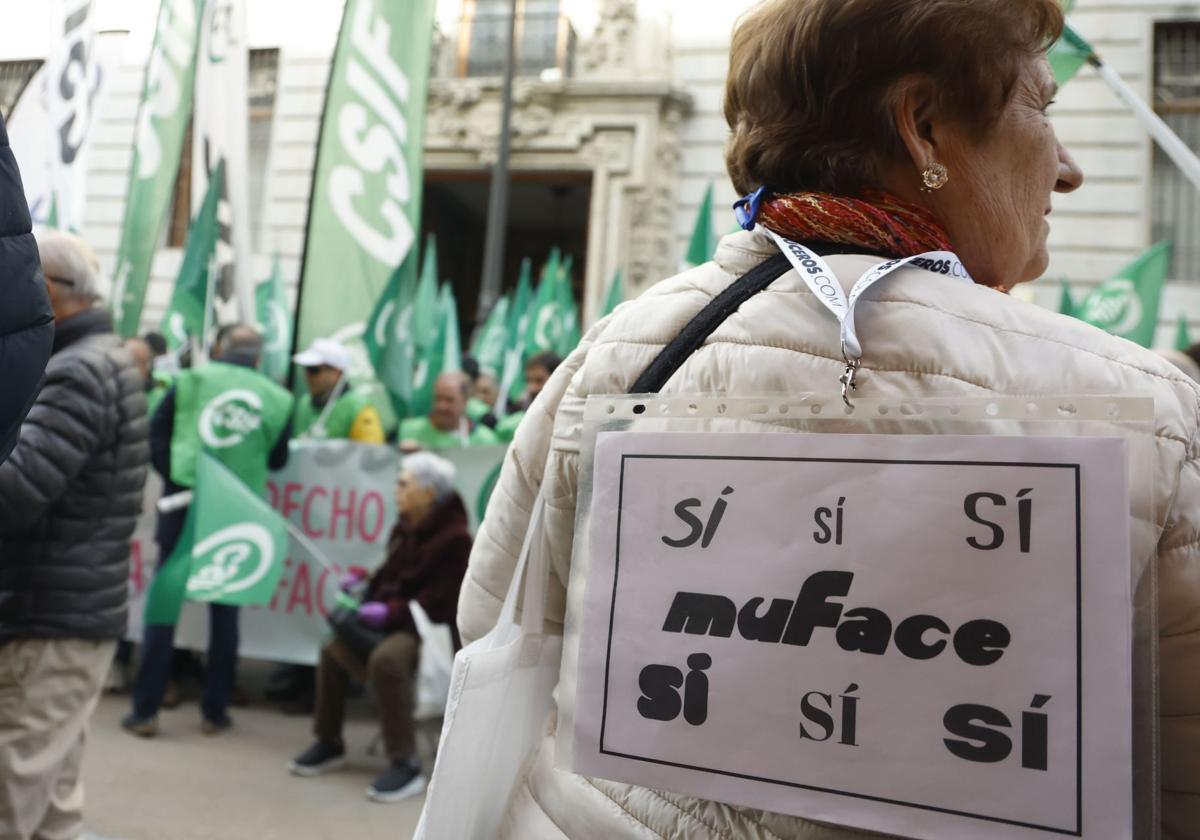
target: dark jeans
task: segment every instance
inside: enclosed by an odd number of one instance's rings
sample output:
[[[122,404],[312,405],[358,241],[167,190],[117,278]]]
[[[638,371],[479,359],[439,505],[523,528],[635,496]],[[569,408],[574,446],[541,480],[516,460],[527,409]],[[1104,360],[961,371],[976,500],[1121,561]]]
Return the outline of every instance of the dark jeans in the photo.
[[[239,607],[215,604],[209,604],[209,644],[204,693],[201,706],[204,717],[210,721],[219,722],[225,719],[235,681],[239,639]],[[171,675],[175,626],[171,625],[147,625],[144,629],[141,664],[133,689],[133,710],[138,717],[149,718],[157,714]]]
[[[239,607],[210,604],[209,646],[202,711],[206,719],[219,723],[225,719],[235,681],[239,640]],[[144,629],[140,668],[133,687],[133,711],[138,717],[149,718],[158,714],[173,668],[175,627],[171,625],[146,625]],[[186,509],[159,516],[156,535],[159,546],[159,566],[170,556],[182,532]]]

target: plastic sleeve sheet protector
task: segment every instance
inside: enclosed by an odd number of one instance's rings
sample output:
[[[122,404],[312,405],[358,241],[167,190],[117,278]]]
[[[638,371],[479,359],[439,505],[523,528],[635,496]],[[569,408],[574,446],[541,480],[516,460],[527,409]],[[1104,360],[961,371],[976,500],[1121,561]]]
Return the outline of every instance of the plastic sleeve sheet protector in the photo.
[[[614,662],[629,652],[614,646],[613,616],[618,615],[615,571],[605,571],[604,588],[588,592],[591,571],[611,562],[591,556],[595,542],[592,534],[593,503],[606,494],[612,499],[612,487],[596,488],[596,442],[603,435],[604,445],[613,440],[612,433],[633,435],[621,439],[628,442],[638,440],[637,452],[650,455],[622,455],[622,458],[654,458],[655,446],[665,453],[677,453],[668,457],[688,459],[679,452],[700,454],[746,449],[733,440],[737,435],[759,436],[760,451],[770,453],[776,448],[760,436],[767,434],[820,435],[819,441],[792,439],[781,441],[778,450],[810,453],[816,448],[829,451],[829,461],[858,461],[846,456],[860,449],[871,457],[866,459],[881,469],[891,468],[888,458],[879,456],[890,451],[920,453],[918,460],[897,461],[898,465],[940,465],[937,469],[953,470],[949,464],[961,466],[960,478],[944,480],[948,487],[957,480],[971,482],[966,476],[987,476],[990,462],[976,465],[974,462],[951,460],[955,451],[970,451],[973,444],[967,439],[985,435],[1007,441],[977,442],[980,445],[995,446],[997,452],[1014,453],[1019,457],[996,462],[997,466],[1034,467],[1058,460],[1071,461],[1075,452],[1091,452],[1093,465],[1082,472],[1076,464],[1071,483],[1044,485],[1040,497],[1048,499],[1054,486],[1074,487],[1072,510],[1083,510],[1083,531],[1080,530],[1078,513],[1075,528],[1062,528],[1065,539],[1072,538],[1073,554],[1078,558],[1072,565],[1072,580],[1079,581],[1070,608],[1075,609],[1076,621],[1071,631],[1077,642],[1071,643],[1083,652],[1074,658],[1078,672],[1080,688],[1074,692],[1077,743],[1070,753],[1075,766],[1079,802],[1064,811],[1067,816],[1057,822],[1023,817],[975,819],[969,808],[927,806],[918,802],[914,809],[901,793],[881,795],[877,790],[861,798],[866,804],[865,817],[852,823],[863,828],[933,837],[931,825],[941,825],[944,832],[951,825],[974,836],[1007,838],[1044,836],[1123,837],[1157,837],[1158,821],[1157,791],[1157,669],[1156,669],[1156,639],[1157,639],[1156,546],[1159,511],[1152,509],[1153,399],[1139,396],[1058,397],[1051,395],[976,398],[925,398],[900,402],[859,398],[851,409],[844,406],[839,395],[738,397],[672,395],[672,396],[641,396],[590,397],[586,407],[576,521],[569,588],[561,676],[558,685],[559,727],[558,728],[557,763],[565,769],[587,769],[597,765],[585,762],[582,768],[575,753],[579,740],[578,728],[593,725],[593,713],[580,711],[578,691],[582,682],[590,702],[585,705],[590,709],[596,701],[599,679],[595,671],[604,671],[605,719],[611,733],[620,731],[608,714],[608,663],[589,672],[581,671],[583,659],[594,661],[595,636],[581,644],[586,622],[587,633],[608,632],[608,657]],[[1095,819],[1087,820],[1083,781],[1093,771],[1087,770],[1088,738],[1123,738],[1121,734],[1097,732],[1095,728],[1087,728],[1082,697],[1087,683],[1111,677],[1114,689],[1126,678],[1132,684],[1131,702],[1119,707],[1130,710],[1129,743],[1120,743],[1117,753],[1096,753],[1105,755],[1131,755],[1131,826],[1098,825]],[[664,732],[672,726],[675,732],[698,733],[701,729],[695,722],[708,716],[709,725],[720,725],[720,709],[706,707],[703,702],[711,679],[714,703],[720,695],[716,688],[719,685],[721,667],[707,665],[718,656],[688,657],[688,664],[678,661],[678,674],[664,664],[653,666],[659,671],[642,670],[641,680],[615,680],[615,688],[625,688],[616,699],[627,711],[637,705],[641,718],[632,717],[637,726],[643,726],[642,718],[654,718],[649,732]],[[995,715],[999,710],[954,707],[959,713],[957,720],[952,720],[952,710],[946,710],[945,724],[949,733],[941,733],[942,713],[937,711],[938,733],[945,734],[945,749],[954,752],[956,748],[978,756],[991,744],[995,749],[989,758],[971,760],[993,763],[997,768],[1013,765],[1018,773],[1023,767],[1032,769],[1035,778],[1040,763],[1046,763],[1037,746],[1039,728],[1046,719],[1039,717],[1039,708],[1063,708],[1061,695],[1058,707],[1042,695],[1024,694],[1005,708],[1007,715],[992,719],[994,732],[1004,733],[1007,737],[994,739],[985,731],[989,715]],[[1123,521],[1092,530],[1097,534],[1128,534],[1128,590],[1109,595],[1122,601],[1128,596],[1129,636],[1118,620],[1115,623],[1125,641],[1100,652],[1098,644],[1089,644],[1087,624],[1081,618],[1083,608],[1075,609],[1075,600],[1082,605],[1089,584],[1081,571],[1088,567],[1088,555],[1113,559],[1106,560],[1109,577],[1121,583],[1119,570],[1114,570],[1125,558],[1119,547],[1090,545],[1087,527],[1088,499],[1097,503],[1091,506],[1098,511],[1102,496],[1109,510],[1128,502],[1128,529]],[[791,729],[798,756],[802,749],[828,750],[838,743],[856,745],[869,736],[871,715],[878,716],[865,698],[869,690],[877,697],[878,688],[848,684],[806,685],[805,687],[821,690],[805,694],[800,690],[782,700],[800,730]],[[700,778],[699,787],[681,792],[709,794],[707,798],[755,807],[766,807],[762,798],[746,794],[747,784],[774,783],[777,779],[768,773],[761,776],[747,770],[758,759],[755,755],[712,756],[717,775],[706,772],[712,768],[702,761],[641,760],[617,750],[613,755],[636,760],[630,763],[638,772],[617,781],[648,783],[646,779]],[[796,507],[804,504],[818,488],[805,485],[805,476],[821,481],[828,478],[828,470],[842,468],[832,464],[803,466],[811,472],[797,472],[790,480],[784,474],[791,468],[783,462],[827,460],[822,457],[779,459],[779,465],[771,467],[775,484],[775,497],[757,500],[760,508],[776,504],[775,498],[783,511],[794,510],[796,533],[810,534],[820,543],[823,536],[832,539],[835,518],[839,528],[841,511],[834,511],[840,497],[836,483],[827,485],[828,508],[817,508],[815,530],[812,506]],[[701,625],[692,626],[684,603],[678,599],[702,584],[681,575],[676,601],[662,600],[662,611],[647,617],[643,635],[665,637],[682,629],[683,635],[665,641],[694,646],[697,651],[710,642],[716,649],[748,653],[742,657],[734,653],[733,659],[760,658],[766,647],[761,636],[750,642],[751,636],[734,628],[729,635],[709,624],[707,637]],[[948,620],[947,644],[938,646],[939,654],[930,655],[928,663],[917,661],[925,656],[901,641],[901,622],[914,611],[888,616],[897,632],[883,657],[861,649],[844,655],[835,649],[834,654],[856,663],[846,667],[859,668],[852,674],[890,673],[877,667],[886,660],[900,660],[908,668],[935,667],[949,668],[953,665],[970,675],[979,662],[970,662],[970,644],[964,641],[960,647],[953,632],[964,617],[955,612],[955,620]],[[794,813],[817,820],[833,821],[844,813],[840,805],[844,789],[822,777],[836,775],[832,769],[804,778],[801,785],[795,779],[779,784],[778,801],[802,803],[795,810],[775,806],[767,809]],[[986,541],[990,520],[999,520],[980,511],[997,512],[1000,510],[989,505],[1005,505],[1003,513],[1012,524],[1019,516],[1028,516],[1029,506],[1022,507],[1017,496],[1027,494],[1030,499],[1039,495],[1024,488],[1001,500],[996,494],[971,493],[950,513],[973,528],[973,540]],[[661,506],[668,512],[655,528],[669,522],[671,533],[684,543],[690,522],[695,520],[695,542],[701,542],[700,521],[706,519],[705,531],[715,517],[710,512],[717,508],[712,504],[715,490],[699,505],[682,513],[675,508],[675,497],[661,499]],[[856,577],[856,591],[834,593],[837,597],[826,597],[824,606],[837,605],[844,609],[843,622],[859,608],[878,606],[867,595],[878,594],[882,582],[882,600],[887,601],[887,576],[885,570],[870,569],[877,577],[875,584],[867,583],[866,572]],[[751,618],[765,618],[776,604],[781,611],[788,607],[782,602],[790,597],[797,600],[793,617],[801,611],[804,592],[797,594],[797,587],[751,588],[749,592],[763,598],[750,608]],[[919,478],[908,486],[893,487],[888,491],[895,498],[894,507],[903,509],[921,510],[923,491]],[[972,608],[986,603],[986,596],[972,604],[973,591],[961,586],[961,594],[947,578],[938,578],[952,593],[964,596],[956,603],[969,614]],[[832,647],[835,621],[819,627],[803,637],[817,646]],[[1106,675],[1105,662],[1111,666],[1112,651],[1129,650],[1131,671],[1122,662]],[[603,545],[625,544],[617,517],[617,537],[611,537],[611,521],[604,521]],[[797,584],[818,577],[803,557],[797,565]],[[747,684],[743,662],[737,690],[744,699],[756,697],[755,687]],[[948,603],[945,590],[930,599],[927,611],[936,615],[936,605]],[[857,516],[853,526],[859,533],[871,529],[871,517]],[[814,795],[836,803],[831,811],[810,804]],[[728,486],[723,497],[730,512],[739,496]],[[752,556],[745,555],[740,575],[753,577]],[[1009,664],[1016,661],[1021,633],[1014,632]],[[612,599],[609,607],[606,599],[602,621],[595,618],[597,598]],[[887,550],[870,552],[874,564],[887,562]],[[1010,799],[1018,795],[1001,790],[995,794],[1002,813],[1006,794]],[[1111,478],[1103,487],[1088,483],[1088,475]],[[643,476],[651,476],[655,468],[652,462],[641,461]],[[871,475],[860,471],[858,487],[870,486]],[[1017,535],[1010,528],[1008,552],[1015,552]],[[637,561],[637,552],[630,552],[630,561],[622,559],[621,571]],[[963,762],[964,776],[983,764]],[[852,648],[842,644],[842,628],[836,630],[837,643],[847,652]],[[652,540],[661,557],[675,556]],[[987,491],[989,480],[975,480],[979,491]],[[809,655],[809,647],[790,649],[796,655]],[[879,473],[913,478],[924,473]],[[744,598],[730,597],[745,614]],[[621,460],[621,484],[626,485],[625,460]],[[701,496],[699,485],[686,485],[694,495]],[[727,799],[720,795],[724,783],[732,795]],[[605,737],[601,728],[600,752],[605,752]],[[1057,760],[1055,747],[1050,748],[1050,764]],[[1092,438],[1097,440],[1090,444],[1070,441]],[[943,810],[949,823],[937,823]],[[978,697],[978,704],[987,704],[990,697]],[[615,482],[610,468],[604,480]],[[1008,768],[996,771],[1002,781]],[[846,468],[851,472],[863,466],[859,463]],[[943,448],[948,460],[937,460]],[[741,500],[754,498],[751,494],[741,493]],[[971,543],[975,548],[988,548],[987,544]],[[1000,551],[988,557],[1011,556]],[[925,641],[932,641],[937,634],[926,634]],[[682,612],[673,618],[669,613],[679,608]],[[640,640],[628,642],[628,648],[636,647]],[[965,651],[960,662],[955,651]],[[913,773],[922,766],[917,762],[913,764]],[[1100,808],[1096,813],[1117,813]],[[679,705],[682,712],[671,709],[673,704]],[[661,540],[670,547],[666,533]],[[933,746],[934,751],[943,749],[940,743]],[[903,436],[889,441],[884,436]],[[671,772],[670,766],[686,769]],[[938,812],[931,823],[929,813]],[[847,714],[852,728],[847,732]],[[1120,487],[1123,472],[1126,486]],[[736,522],[727,515],[725,523]],[[852,727],[857,713],[857,730]],[[1022,550],[1028,538],[1022,536]],[[961,739],[953,739],[952,734],[962,735]],[[743,555],[732,555],[742,562]],[[653,754],[653,748],[648,748],[647,756]],[[1114,625],[1112,621],[1105,622],[1105,627]],[[699,544],[687,550],[699,550]],[[815,601],[819,613],[821,601]],[[746,708],[755,709],[753,701]],[[668,775],[661,775],[664,765]],[[865,611],[878,615],[878,610]]]

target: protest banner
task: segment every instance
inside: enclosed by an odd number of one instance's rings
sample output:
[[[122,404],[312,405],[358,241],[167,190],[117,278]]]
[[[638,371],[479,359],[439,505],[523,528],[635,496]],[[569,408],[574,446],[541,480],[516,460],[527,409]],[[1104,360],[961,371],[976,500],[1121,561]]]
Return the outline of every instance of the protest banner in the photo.
[[[575,679],[569,768],[581,774],[907,837],[1033,838],[1129,836],[1131,821],[1131,603],[1125,442],[1118,438],[820,434],[720,434],[601,432],[596,442],[577,665],[564,653],[564,679]]]
[[[327,570],[294,535],[290,537],[288,556],[274,596],[266,606],[245,608],[241,614],[241,656],[284,662],[315,664],[320,645],[328,637],[327,612],[334,607],[339,575],[353,565],[373,570],[384,560],[387,538],[395,522],[394,488],[402,457],[395,448],[339,441],[293,442],[287,467],[269,475],[266,500],[298,529],[324,556],[335,571]],[[156,476],[147,485],[145,510],[134,537],[130,568],[130,623],[127,637],[140,642],[146,590],[153,576],[156,559],[153,505],[162,491]],[[502,446],[460,449],[438,453],[456,465],[456,486],[467,508],[472,533],[479,525],[481,495],[493,480],[506,449]],[[184,607],[176,635],[176,646],[204,651],[207,646],[207,607],[190,601]]]

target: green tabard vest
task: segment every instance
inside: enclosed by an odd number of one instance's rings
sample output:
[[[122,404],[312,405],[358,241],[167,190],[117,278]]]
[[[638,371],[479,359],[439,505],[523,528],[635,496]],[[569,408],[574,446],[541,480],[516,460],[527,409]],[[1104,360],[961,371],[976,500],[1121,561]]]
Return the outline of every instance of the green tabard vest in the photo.
[[[200,367],[182,371],[176,378],[174,430],[171,445],[171,480],[187,488],[195,485],[197,453],[203,449],[218,459],[260,496],[265,490],[268,456],[286,425],[292,410],[293,399],[289,392],[263,375],[251,369],[221,362],[212,362]]]
[[[406,419],[401,423],[398,437],[401,442],[410,440],[415,441],[426,449],[437,450],[460,448],[465,446],[492,445],[500,443],[495,434],[484,425],[475,424],[465,442],[462,436],[454,432],[444,432],[434,427],[428,418],[424,416]]]
[[[525,411],[521,410],[507,415],[499,421],[496,427],[495,432],[501,442],[511,442],[520,423],[525,415]]]
[[[467,401],[465,413],[472,422],[479,423],[481,419],[493,411],[492,406],[476,398],[472,397]]]
[[[325,422],[324,434],[320,434],[314,427],[323,410],[314,406],[311,394],[305,394],[297,400],[293,420],[293,435],[297,437],[306,436],[316,439],[349,439],[354,421],[362,410],[372,404],[363,393],[353,390],[349,390],[340,397],[327,416]]]

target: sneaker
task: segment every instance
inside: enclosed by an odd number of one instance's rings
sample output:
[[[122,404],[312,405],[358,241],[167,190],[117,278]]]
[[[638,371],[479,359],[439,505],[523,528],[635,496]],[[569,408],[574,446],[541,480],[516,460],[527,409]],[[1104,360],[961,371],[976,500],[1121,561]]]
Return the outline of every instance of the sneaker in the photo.
[[[233,724],[232,718],[227,715],[219,720],[213,720],[206,718],[202,718],[201,729],[204,735],[217,735],[225,732],[232,728]]]
[[[288,768],[291,773],[298,776],[307,777],[320,775],[341,768],[345,762],[345,752],[343,744],[339,742],[332,743],[319,740],[298,755],[289,763]]]
[[[130,712],[121,721],[121,727],[131,734],[144,738],[152,738],[157,734],[158,726],[156,717],[145,718],[139,717],[135,712]]]
[[[409,760],[401,762],[394,761],[372,784],[367,790],[368,798],[375,802],[394,803],[419,795],[424,792],[427,786],[427,779],[421,774],[419,764],[414,761]]]

